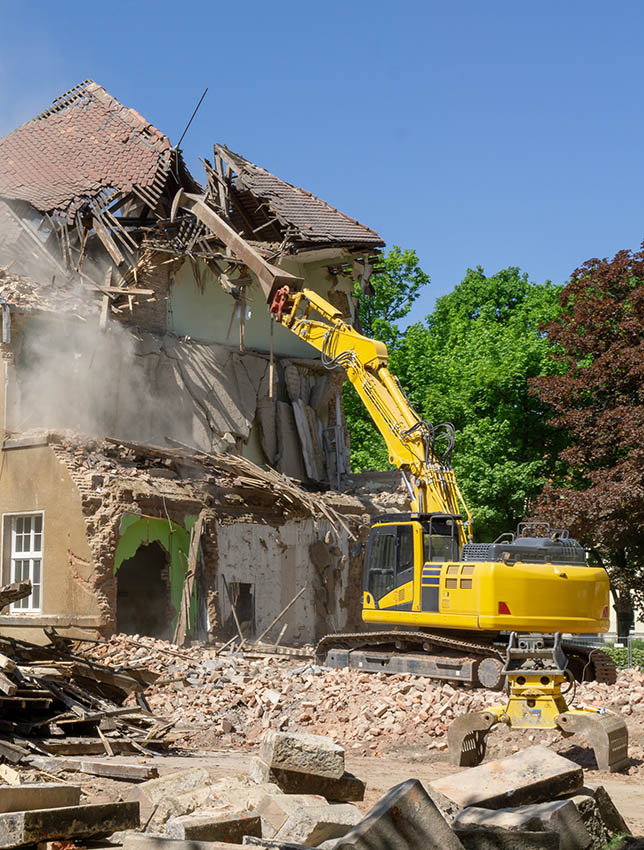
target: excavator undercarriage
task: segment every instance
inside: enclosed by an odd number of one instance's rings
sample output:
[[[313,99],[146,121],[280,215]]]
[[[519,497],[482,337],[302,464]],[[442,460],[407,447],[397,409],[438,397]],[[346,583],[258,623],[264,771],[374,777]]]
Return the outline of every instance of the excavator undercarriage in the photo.
[[[316,646],[316,662],[325,666],[354,668],[367,672],[408,673],[449,682],[459,682],[469,687],[481,687],[493,690],[502,690],[505,683],[506,640],[500,634],[496,640],[475,641],[465,636],[430,632],[393,631],[389,632],[366,632],[351,634],[331,634],[324,637]],[[560,642],[568,661],[567,669],[577,682],[594,681],[611,685],[616,682],[617,670],[613,659],[606,653],[595,647],[578,644],[572,640]]]

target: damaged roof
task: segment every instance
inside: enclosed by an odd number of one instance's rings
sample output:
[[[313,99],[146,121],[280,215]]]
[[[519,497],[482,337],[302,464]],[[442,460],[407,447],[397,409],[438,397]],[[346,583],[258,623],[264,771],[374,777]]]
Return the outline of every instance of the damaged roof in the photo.
[[[233,223],[240,232],[250,226],[255,234],[263,233],[262,238],[268,238],[269,229],[274,229],[281,238],[285,238],[295,248],[306,248],[335,245],[378,248],[386,245],[378,233],[345,214],[306,190],[285,182],[265,169],[253,163],[222,145],[217,145],[215,151],[237,175],[229,184],[233,203],[231,217]]]
[[[58,214],[70,221],[80,208],[106,191],[106,195],[134,192],[153,207],[168,175],[172,158],[172,150],[169,139],[134,110],[124,106],[93,80],[86,80],[56,99],[47,110],[0,139],[0,196],[10,200],[27,202],[42,213]]]

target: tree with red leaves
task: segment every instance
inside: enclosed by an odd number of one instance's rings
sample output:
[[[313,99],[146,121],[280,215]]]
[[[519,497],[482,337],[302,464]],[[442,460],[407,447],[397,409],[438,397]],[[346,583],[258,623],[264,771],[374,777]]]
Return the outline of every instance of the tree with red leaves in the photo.
[[[634,611],[644,611],[644,245],[639,252],[620,251],[613,260],[592,259],[576,270],[560,294],[561,314],[545,328],[554,347],[558,374],[532,379],[532,390],[556,412],[551,423],[567,432],[569,444],[559,453],[560,475],[547,484],[533,509],[534,517],[567,529],[587,547],[594,549],[609,571],[620,638],[626,637],[634,621]]]

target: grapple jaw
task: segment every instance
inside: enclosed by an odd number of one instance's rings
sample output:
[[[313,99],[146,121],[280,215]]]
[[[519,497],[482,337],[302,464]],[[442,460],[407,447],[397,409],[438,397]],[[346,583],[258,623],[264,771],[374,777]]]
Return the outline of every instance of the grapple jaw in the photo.
[[[509,690],[509,698],[505,704],[490,707],[484,711],[467,713],[454,719],[448,731],[448,745],[450,762],[457,766],[475,766],[485,758],[487,733],[499,722],[504,722],[509,728],[524,728],[559,729],[566,737],[577,732],[585,736],[593,749],[600,770],[618,771],[628,765],[628,731],[624,718],[612,711],[585,706],[578,709],[569,709],[562,686],[567,682],[566,661],[561,649],[561,636],[556,634],[553,646],[547,648],[542,635],[518,636],[514,634],[510,638],[505,669]]]
[[[619,714],[605,709],[598,710],[587,708],[567,711],[557,716],[555,721],[560,730],[566,735],[577,733],[583,734],[593,749],[597,763],[599,769],[614,772],[620,770],[629,765],[628,752],[628,729],[624,720]]]

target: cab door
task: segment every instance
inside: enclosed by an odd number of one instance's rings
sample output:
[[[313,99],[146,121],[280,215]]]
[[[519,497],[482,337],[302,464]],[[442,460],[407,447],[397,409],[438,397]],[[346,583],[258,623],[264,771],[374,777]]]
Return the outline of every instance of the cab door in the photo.
[[[377,526],[371,530],[368,543],[365,582],[365,589],[373,598],[378,607],[399,610],[411,610],[413,600],[414,566],[413,525],[409,524]]]

